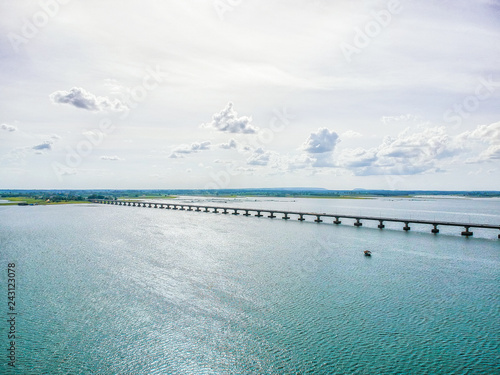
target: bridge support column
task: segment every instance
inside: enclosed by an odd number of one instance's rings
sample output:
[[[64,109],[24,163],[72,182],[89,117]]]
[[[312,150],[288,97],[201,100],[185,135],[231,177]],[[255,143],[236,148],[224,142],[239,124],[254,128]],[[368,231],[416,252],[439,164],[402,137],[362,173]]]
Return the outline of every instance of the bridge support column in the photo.
[[[273,214],[275,213],[271,211],[270,213],[271,214],[267,216],[270,218],[274,218],[277,217]]]
[[[472,233],[469,229],[471,228],[469,226],[465,226],[465,231],[461,232],[462,237],[463,236],[467,236],[468,237],[473,235],[473,231]]]
[[[251,214],[250,215],[248,210],[245,210],[245,214],[242,215],[246,216],[250,216]]]
[[[432,228],[431,233],[435,234],[439,233],[439,229],[437,229],[438,224],[432,224],[433,226],[433,230]]]
[[[204,212],[209,212],[209,208],[207,207],[206,206]]]
[[[227,210],[225,207],[224,210],[223,214],[228,214]]]
[[[304,221],[305,220],[303,216],[303,214],[299,214],[299,216],[298,220],[300,221]]]
[[[284,217],[283,215],[282,219],[287,220],[291,218],[286,214],[288,213],[284,213]]]
[[[356,218],[356,223],[355,221],[354,226],[358,227],[362,226],[362,222],[361,224],[360,219]]]
[[[317,219],[313,220],[318,223],[320,223],[324,221],[322,220],[321,219],[321,215],[316,215],[317,217]]]
[[[234,212],[231,214],[235,215],[239,215],[239,213],[237,209],[234,209]]]
[[[262,216],[261,211],[257,211],[257,214],[254,216],[258,217],[262,217],[263,215]]]
[[[337,225],[341,224],[341,222],[340,217],[336,216],[335,219],[336,219],[333,223]]]
[[[154,204],[154,208],[158,208],[158,205],[156,204]]]
[[[379,220],[379,223],[378,228],[381,229],[385,228],[385,225],[383,224],[383,220]]]
[[[213,213],[218,213],[219,212],[217,207],[215,207]]]
[[[189,205],[187,211],[193,211],[192,207],[190,206]]]
[[[179,209],[180,210],[185,210],[185,206],[181,205]]]
[[[405,222],[405,227],[404,225],[403,230],[408,231],[412,228],[409,227],[409,222]]]
[[[198,212],[201,211],[200,207],[196,207],[196,210],[194,210]]]

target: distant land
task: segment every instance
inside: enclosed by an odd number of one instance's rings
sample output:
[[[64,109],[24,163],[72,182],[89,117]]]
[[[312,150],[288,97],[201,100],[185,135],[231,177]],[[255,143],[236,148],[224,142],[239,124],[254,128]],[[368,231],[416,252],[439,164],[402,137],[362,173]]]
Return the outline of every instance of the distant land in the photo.
[[[330,190],[322,188],[308,187],[287,187],[284,188],[223,189],[212,190],[194,189],[143,189],[139,190],[97,189],[73,190],[28,190],[8,189],[0,190],[0,200],[5,200],[4,204],[47,204],[84,203],[91,199],[147,199],[174,198],[178,196],[238,197],[285,197],[308,198],[350,198],[393,197],[436,196],[459,196],[472,198],[491,197],[500,197],[500,191],[451,191],[429,190],[376,190],[365,189],[343,190]]]

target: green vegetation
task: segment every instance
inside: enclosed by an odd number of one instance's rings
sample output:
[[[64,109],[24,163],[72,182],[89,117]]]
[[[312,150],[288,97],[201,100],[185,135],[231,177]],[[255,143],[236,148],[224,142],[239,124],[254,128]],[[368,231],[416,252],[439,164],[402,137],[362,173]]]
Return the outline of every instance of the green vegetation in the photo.
[[[39,198],[31,196],[24,196],[8,197],[2,196],[1,199],[9,201],[9,203],[0,203],[0,205],[42,205],[65,204],[71,204],[88,203],[88,200],[78,199],[56,199],[52,200],[49,198]]]

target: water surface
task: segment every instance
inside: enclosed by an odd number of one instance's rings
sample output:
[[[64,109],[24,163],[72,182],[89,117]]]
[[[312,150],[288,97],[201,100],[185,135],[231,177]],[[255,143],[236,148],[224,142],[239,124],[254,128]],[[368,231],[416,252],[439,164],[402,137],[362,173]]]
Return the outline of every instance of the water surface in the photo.
[[[425,231],[383,230],[262,218],[144,208],[89,204],[48,206],[0,207],[0,240],[2,265],[16,261],[18,289],[18,368],[11,372],[3,360],[0,372],[24,374],[59,373],[139,374],[346,373],[442,373],[499,374],[500,312],[500,242],[490,233],[489,238],[465,238],[458,235],[432,235]],[[380,200],[349,201],[308,199],[300,202],[274,200],[275,206],[303,205],[303,210],[364,209],[399,211],[404,205],[400,201]],[[460,203],[405,202],[417,211],[460,216]],[[497,214],[491,203],[470,212],[482,221]],[[365,249],[372,250],[372,258],[362,256]],[[6,324],[1,324],[1,337],[6,337]],[[4,303],[0,311],[6,317]]]

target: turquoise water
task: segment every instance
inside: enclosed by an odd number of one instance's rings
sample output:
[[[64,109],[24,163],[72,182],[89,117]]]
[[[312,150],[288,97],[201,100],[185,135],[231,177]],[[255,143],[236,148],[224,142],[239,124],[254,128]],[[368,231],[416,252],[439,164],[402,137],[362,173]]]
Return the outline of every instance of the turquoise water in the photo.
[[[160,374],[331,373],[486,374],[500,373],[500,243],[494,230],[479,238],[464,238],[456,234],[430,235],[427,229],[420,231],[383,230],[229,215],[91,204],[54,206],[0,207],[0,258],[3,269],[0,281],[5,285],[7,263],[16,262],[17,354],[16,368],[13,372],[2,358],[1,373],[38,374],[94,373],[99,374]],[[396,215],[399,209],[414,215],[462,216],[471,211],[478,222],[498,221],[499,202],[494,200],[477,209],[483,203],[428,201],[356,201],[277,200],[255,203],[318,211],[370,209]],[[7,346],[7,324],[3,318],[0,327],[3,347]],[[6,318],[6,302],[1,304],[0,313]],[[372,250],[372,258],[362,256],[365,249]],[[247,207],[250,202],[227,202]]]

